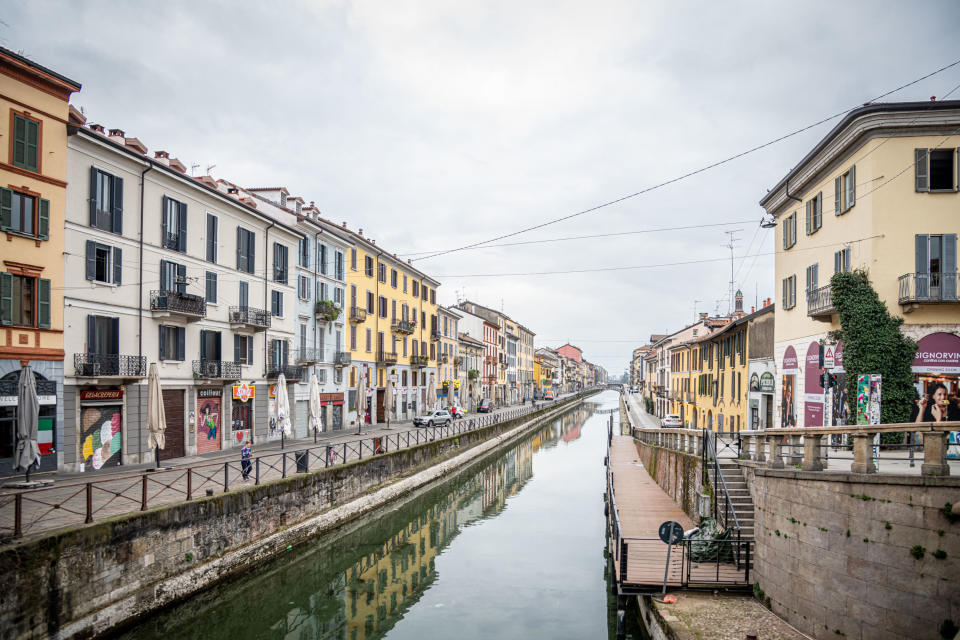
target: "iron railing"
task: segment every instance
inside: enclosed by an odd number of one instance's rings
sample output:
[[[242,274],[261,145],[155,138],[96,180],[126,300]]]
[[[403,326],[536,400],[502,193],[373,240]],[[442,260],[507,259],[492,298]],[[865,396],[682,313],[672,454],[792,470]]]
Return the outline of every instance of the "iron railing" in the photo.
[[[414,355],[410,357],[410,366],[417,368],[422,368],[427,366],[429,362],[428,356],[424,355]]]
[[[416,322],[401,320],[394,320],[391,326],[392,330],[393,331],[400,334],[409,335],[415,332],[416,326]]]
[[[433,329],[435,330],[431,330],[430,337],[432,341],[439,341],[441,338],[441,333],[439,330]]]
[[[333,362],[335,366],[342,367],[351,364],[352,360],[352,356],[349,352],[337,351],[334,357]]]
[[[282,372],[285,378],[289,382],[302,380],[304,376],[304,371],[302,367],[288,364],[278,364],[273,362],[269,362],[264,376],[268,379],[277,379]]]
[[[306,365],[324,362],[325,358],[325,350],[321,348],[303,348],[297,350],[295,354],[295,361],[297,364]]]
[[[272,319],[270,312],[262,309],[245,306],[230,306],[228,312],[228,319],[231,324],[238,324],[250,326],[256,329],[267,329],[271,327]]]
[[[241,364],[233,361],[226,361],[201,359],[192,361],[193,374],[195,378],[227,380],[239,380],[242,376]]]
[[[832,290],[830,285],[827,285],[807,292],[807,311],[809,317],[827,316],[832,315],[835,311],[832,299]]]
[[[108,354],[76,353],[74,357],[75,376],[80,377],[116,377],[137,378],[146,376],[147,361],[145,356],[140,356]]]
[[[909,273],[899,277],[899,291],[898,300],[899,304],[906,304],[920,302],[960,302],[957,285],[958,281],[958,273]]]
[[[730,531],[739,544],[741,540],[742,529],[727,487],[719,465],[719,460],[714,440],[716,436],[711,430],[703,428],[701,452],[702,483],[705,487],[709,484],[712,488],[713,514],[719,524],[726,530]]]
[[[200,318],[206,316],[206,299],[201,296],[168,290],[154,290],[150,292],[151,300],[151,311],[165,311],[187,316]]]
[[[164,232],[162,235],[162,247],[168,249],[176,250],[179,251],[179,233],[173,232]]]
[[[349,321],[352,323],[361,323],[365,321],[367,316],[367,311],[361,307],[353,306],[350,310],[350,314]]]
[[[386,366],[391,366],[396,364],[398,360],[397,351],[386,351],[382,350],[377,352],[377,360],[378,364]]]

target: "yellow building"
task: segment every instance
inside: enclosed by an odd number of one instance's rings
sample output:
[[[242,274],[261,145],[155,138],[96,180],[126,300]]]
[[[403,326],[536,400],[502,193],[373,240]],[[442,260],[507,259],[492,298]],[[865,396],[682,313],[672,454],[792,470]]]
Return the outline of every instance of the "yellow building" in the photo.
[[[684,427],[695,428],[700,428],[697,415],[696,390],[696,360],[699,346],[693,341],[687,341],[670,347],[671,368],[670,385],[670,412],[679,416]]]
[[[6,49],[0,48],[0,73],[3,79],[0,95],[0,139],[7,155],[0,165],[0,233],[3,237],[2,262],[0,266],[0,324],[5,328],[0,334],[0,377],[10,382],[0,393],[13,400],[0,406],[4,422],[15,423],[17,410],[15,396],[20,370],[25,363],[31,366],[35,374],[40,401],[39,440],[42,470],[55,470],[62,455],[63,391],[64,234],[67,167],[67,128],[70,94],[81,89],[79,84]],[[0,434],[0,451],[15,451],[15,429],[4,430]],[[12,457],[0,457],[0,475],[11,472]]]
[[[749,315],[732,320],[723,327],[692,344],[692,370],[696,377],[696,427],[718,431],[735,432],[741,430],[747,422],[748,372],[748,358],[747,354]]]
[[[366,408],[370,423],[387,422],[385,407],[388,383],[394,388],[394,410],[390,420],[406,420],[435,405],[439,386],[437,374],[438,346],[441,338],[436,299],[439,282],[378,246],[360,230],[353,232],[344,228],[354,243],[348,259],[346,304],[349,327],[346,343],[351,355],[349,378],[349,420],[364,419],[357,412],[356,390],[361,376],[366,376]]]

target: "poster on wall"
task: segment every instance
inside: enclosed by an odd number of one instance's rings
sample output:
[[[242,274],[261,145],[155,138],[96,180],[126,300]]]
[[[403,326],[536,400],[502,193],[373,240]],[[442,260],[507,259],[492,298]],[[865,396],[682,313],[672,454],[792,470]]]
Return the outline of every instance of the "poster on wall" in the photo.
[[[804,377],[804,427],[810,427],[823,426],[824,400],[823,390],[820,385],[821,371],[819,364],[821,345],[817,342],[811,342],[808,347],[805,358]]]
[[[122,435],[121,436],[122,414],[121,406],[89,406],[81,408],[81,453],[83,470],[98,470],[105,467],[119,466],[121,461]]]
[[[834,350],[834,365],[832,372],[836,379],[836,386],[832,387],[831,402],[831,425],[838,426],[844,426],[850,424],[850,414],[849,405],[847,401],[847,375],[843,365],[843,342],[838,342]]]
[[[882,379],[880,374],[859,374],[858,378],[857,409],[857,425],[880,425],[881,417]]]
[[[798,360],[794,347],[790,346],[785,351],[782,362],[782,387],[781,396],[780,419],[780,427],[793,427],[797,426],[795,407],[795,378],[799,371],[798,366]]]
[[[197,406],[197,449],[199,453],[220,450],[222,437],[221,428],[221,398],[219,389],[211,390],[202,389],[198,391]]]
[[[960,422],[960,336],[941,332],[930,334],[919,340],[916,356],[912,366],[915,384],[914,405],[911,412],[911,422]],[[960,431],[950,431],[947,458],[960,459]]]

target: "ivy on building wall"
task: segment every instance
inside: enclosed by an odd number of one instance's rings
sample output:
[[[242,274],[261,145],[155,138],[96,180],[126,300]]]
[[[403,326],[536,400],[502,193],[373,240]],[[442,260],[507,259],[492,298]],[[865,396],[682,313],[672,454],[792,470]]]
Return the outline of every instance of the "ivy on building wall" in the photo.
[[[908,422],[914,401],[913,373],[911,367],[916,354],[916,343],[901,332],[902,318],[892,316],[873,288],[865,270],[836,273],[831,279],[832,299],[839,316],[841,329],[837,337],[843,341],[844,367],[847,372],[847,394],[852,412],[856,410],[857,374],[882,374],[881,423]]]

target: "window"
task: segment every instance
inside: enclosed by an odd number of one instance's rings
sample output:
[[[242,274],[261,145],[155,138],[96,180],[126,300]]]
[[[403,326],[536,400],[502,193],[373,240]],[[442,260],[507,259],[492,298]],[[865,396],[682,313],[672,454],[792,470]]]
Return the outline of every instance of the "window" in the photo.
[[[356,248],[351,248],[350,252],[351,260],[351,270],[357,271],[357,252]]]
[[[119,318],[93,315],[87,315],[87,336],[86,353],[96,355],[116,355],[119,351]]]
[[[206,260],[213,263],[217,263],[218,224],[218,218],[207,212],[206,221]]]
[[[806,292],[808,296],[818,288],[818,263],[808,266],[806,270]]]
[[[791,309],[795,306],[796,290],[796,275],[792,275],[782,280],[782,309]]]
[[[253,336],[239,335],[234,334],[234,361],[239,364],[250,365],[254,363],[254,344]]]
[[[378,278],[379,282],[386,284],[387,281],[386,276],[386,265],[383,263],[378,263]]]
[[[326,275],[328,273],[327,264],[327,248],[323,243],[318,243],[317,266],[318,271],[322,274]]]
[[[851,166],[849,170],[835,179],[835,215],[841,215],[854,206],[856,194],[856,187],[855,166]]]
[[[271,315],[278,317],[283,317],[283,292],[274,290],[271,290]]]
[[[357,325],[350,325],[350,350],[357,350]]]
[[[338,250],[335,254],[335,265],[336,269],[335,278],[342,281],[345,277],[344,270],[344,254]]]
[[[185,293],[186,285],[186,266],[165,260],[161,260],[160,269],[160,285],[161,291],[174,291],[180,293]]]
[[[430,292],[430,303],[432,304],[436,304],[436,289],[431,289]]]
[[[5,188],[0,188],[0,230],[35,237],[42,240],[49,240],[49,201],[30,194],[20,192]]]
[[[237,229],[237,270],[253,274],[255,269],[255,233],[239,226]]]
[[[408,293],[408,279],[406,274],[404,274],[402,280],[403,284],[402,289],[404,293]]]
[[[222,357],[221,352],[221,334],[219,331],[205,330],[200,330],[200,359],[203,361],[221,361]]]
[[[40,172],[40,155],[39,151],[40,129],[41,125],[39,121],[14,112],[12,116],[13,120],[12,126],[13,136],[13,153],[12,164],[16,167],[34,172]]]
[[[185,329],[181,327],[160,324],[159,329],[159,360],[166,360],[185,361]]]
[[[946,148],[942,149],[915,149],[915,191],[920,192],[937,192],[956,191],[958,187],[957,182],[957,159],[960,149]]]
[[[0,273],[0,324],[44,328],[50,328],[50,280],[6,273]]]
[[[419,284],[417,281],[413,281],[412,284],[412,296],[416,298],[419,297]]]
[[[187,227],[187,205],[167,196],[163,196],[162,229],[161,246],[165,248],[182,252],[186,252]]]
[[[334,295],[334,300],[335,304],[340,305],[342,309],[344,302],[344,292],[343,288],[339,287],[333,287]]]
[[[849,246],[834,253],[835,273],[851,271],[851,249]]]
[[[327,299],[327,290],[326,283],[322,282],[318,282],[317,299],[319,300],[323,300]]]
[[[425,286],[426,285],[421,285],[421,294],[422,300],[427,301],[429,300],[429,287]]]
[[[104,283],[121,284],[122,270],[122,249],[109,246],[87,239],[85,260],[86,264],[86,279]]]
[[[372,348],[372,331],[370,328],[366,328],[365,335],[365,348],[366,352],[371,352]]]
[[[378,304],[379,310],[379,318],[387,318],[387,313],[388,309],[387,302],[386,298],[383,296],[379,296]]]
[[[398,273],[396,269],[391,269],[391,285],[394,289],[398,287]]]
[[[90,226],[114,233],[122,234],[122,208],[123,180],[117,177],[91,166],[90,173],[89,220]]]
[[[783,248],[788,249],[795,245],[796,241],[796,211],[783,220]]]
[[[298,297],[302,300],[309,300],[309,296],[311,288],[310,285],[309,278],[303,275],[298,275]],[[321,286],[324,283],[317,283]]]
[[[814,198],[806,202],[806,234],[811,235],[821,228],[822,224],[822,192],[819,192]]]
[[[432,342],[431,341],[429,352],[430,350],[430,354],[429,356],[430,360],[435,360],[436,358],[436,344]]]
[[[375,297],[373,292],[367,291],[367,302],[366,307],[367,313],[371,314],[375,313]]]
[[[205,299],[207,303],[217,304],[217,288],[218,282],[217,277],[217,273],[209,271],[205,272]]]
[[[279,283],[288,284],[288,247],[279,243],[274,243],[273,249],[274,273],[274,281]]]
[[[374,277],[374,264],[372,256],[365,256],[365,275],[368,277]]]
[[[915,295],[921,299],[957,301],[957,234],[916,234],[915,239],[915,256],[916,272],[914,277],[915,283]],[[901,278],[901,295],[903,295],[903,282]]]
[[[273,339],[270,343],[270,361],[272,366],[277,368],[282,367],[286,367],[288,364],[289,352],[289,344],[286,340],[278,339]]]
[[[310,242],[308,238],[300,238],[298,246],[298,265],[304,267],[309,268],[310,264],[309,255],[309,250]]]
[[[239,281],[239,298],[238,302],[240,307],[245,309],[248,307],[249,299],[249,283],[245,281]]]

